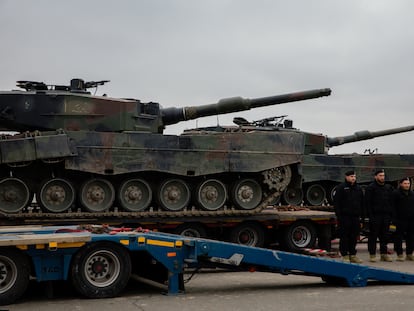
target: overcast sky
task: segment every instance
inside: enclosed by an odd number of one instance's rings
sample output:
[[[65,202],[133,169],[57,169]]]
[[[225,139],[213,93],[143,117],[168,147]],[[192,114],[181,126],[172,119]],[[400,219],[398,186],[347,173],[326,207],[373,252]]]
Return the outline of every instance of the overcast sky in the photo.
[[[112,82],[98,89],[98,94],[106,93],[110,96],[135,98],[145,101],[157,101],[165,107],[207,104],[226,97],[241,96],[249,98],[266,96],[316,88],[333,88],[332,96],[313,100],[257,109],[219,117],[220,124],[230,124],[235,115],[252,120],[283,114],[294,120],[294,126],[302,130],[333,136],[350,134],[359,130],[377,130],[414,124],[414,79],[414,30],[413,23],[414,1],[406,0],[346,0],[281,1],[276,0],[158,1],[108,1],[0,0],[0,90],[15,89],[15,80],[30,80],[61,84],[67,84],[71,78],[77,77],[92,80],[108,79]],[[330,153],[361,152],[368,148],[384,153],[414,153],[414,132],[410,132],[330,149]],[[187,127],[215,125],[218,118],[212,117],[168,127],[167,133],[177,134]]]

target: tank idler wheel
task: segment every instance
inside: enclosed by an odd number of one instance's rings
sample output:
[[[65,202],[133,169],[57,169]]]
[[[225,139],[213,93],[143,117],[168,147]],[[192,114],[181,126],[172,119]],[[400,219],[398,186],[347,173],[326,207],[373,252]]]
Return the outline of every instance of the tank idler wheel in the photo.
[[[188,204],[190,200],[190,191],[188,186],[183,180],[179,179],[168,179],[160,186],[158,194],[158,198],[161,205],[164,209],[172,211],[178,211],[184,209]]]
[[[85,182],[81,188],[81,195],[80,200],[82,205],[87,211],[92,212],[102,212],[109,209],[112,205],[114,201],[115,197],[115,193],[114,188],[110,182],[104,179],[96,178]]]
[[[20,179],[11,177],[12,178],[6,178],[0,181],[0,211],[7,213],[13,213],[17,212],[21,210],[29,204],[32,196],[28,187],[25,182]]]
[[[197,203],[202,209],[213,211],[217,210],[223,206],[226,201],[227,197],[227,191],[225,185],[221,181],[214,179],[208,179],[200,184],[197,189],[197,198],[196,196]]]
[[[283,194],[283,200],[284,200],[286,204],[296,206],[294,205],[299,205],[302,203],[303,197],[303,193],[302,189],[298,188],[289,188],[285,190]]]
[[[308,187],[308,188],[306,192],[306,199],[309,204],[315,206],[321,205],[325,200],[326,198],[326,192],[323,186],[319,184],[313,184]]]
[[[71,207],[74,202],[75,198],[75,192],[74,188],[70,182],[64,179],[59,178],[55,178],[47,181],[42,184],[39,194],[39,203],[44,210],[49,212],[56,213],[63,212],[67,210]]]
[[[23,295],[29,283],[30,265],[28,259],[23,253],[16,249],[9,249],[5,248],[0,251],[0,305],[6,305],[11,304]]]
[[[262,200],[262,189],[257,181],[250,179],[241,179],[234,184],[232,192],[232,197],[235,205],[239,208],[245,210],[250,210],[256,208]]]
[[[106,242],[100,242],[96,243],[88,244],[79,250],[75,255],[72,262],[71,272],[71,276],[74,287],[83,295],[90,298],[107,298],[116,296],[124,289],[128,282],[131,274],[131,260],[128,251],[122,246],[114,243]]]
[[[141,179],[129,179],[124,182],[120,187],[118,193],[118,200],[120,205],[123,209],[131,212],[142,211],[146,209],[150,205],[152,198],[152,191],[148,183]]]

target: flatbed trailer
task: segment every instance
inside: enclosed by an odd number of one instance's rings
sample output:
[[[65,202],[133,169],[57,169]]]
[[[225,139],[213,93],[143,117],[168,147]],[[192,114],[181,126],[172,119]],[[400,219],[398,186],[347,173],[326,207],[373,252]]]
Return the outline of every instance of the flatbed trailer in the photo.
[[[365,286],[371,280],[404,284],[414,284],[414,275],[405,273],[343,262],[332,259],[315,257],[212,240],[147,231],[130,230],[99,226],[89,226],[89,231],[73,226],[41,227],[23,227],[0,228],[0,305],[12,304],[23,295],[32,276],[39,282],[63,280],[71,280],[76,290],[84,296],[91,298],[101,298],[117,296],[121,293],[132,275],[136,274],[167,285],[168,294],[173,295],[185,292],[183,275],[186,270],[216,267],[245,271],[259,271],[286,274],[294,274],[321,277],[324,281],[337,284],[341,283],[350,287]]]
[[[102,213],[79,213],[74,211],[70,213],[60,214],[52,214],[37,212],[16,214],[14,215],[0,214],[0,225],[62,225],[88,223],[114,225],[112,226],[140,227],[147,228],[152,230],[188,236],[220,240],[248,246],[267,247],[281,246],[286,251],[299,252],[306,248],[314,248],[317,244],[319,248],[329,250],[331,240],[335,231],[336,218],[334,212],[328,211],[313,210],[305,207],[279,206],[265,208],[258,213],[250,215],[235,215],[224,210],[220,211],[220,215],[200,215],[199,211],[188,210],[181,214],[176,212],[172,213],[166,212],[161,215],[154,216],[150,211],[146,213],[132,213],[115,211]]]

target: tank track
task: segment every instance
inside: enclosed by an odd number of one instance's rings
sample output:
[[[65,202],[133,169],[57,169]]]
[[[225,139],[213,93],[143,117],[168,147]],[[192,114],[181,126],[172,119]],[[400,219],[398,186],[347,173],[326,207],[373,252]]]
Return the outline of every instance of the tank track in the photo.
[[[176,211],[154,210],[151,207],[148,211],[134,212],[119,211],[116,207],[114,211],[98,212],[69,211],[64,213],[51,213],[39,211],[19,211],[21,212],[11,214],[0,212],[0,224],[14,221],[20,223],[45,223],[53,221],[62,221],[66,220],[73,221],[78,220],[83,222],[87,221],[96,220],[136,219],[155,218],[162,218],[191,217],[237,216],[249,216],[257,214],[267,207],[272,200],[283,194],[277,190],[264,197],[262,201],[256,208],[248,210],[243,210],[231,208],[226,208],[214,211],[190,209],[185,209],[181,211]]]

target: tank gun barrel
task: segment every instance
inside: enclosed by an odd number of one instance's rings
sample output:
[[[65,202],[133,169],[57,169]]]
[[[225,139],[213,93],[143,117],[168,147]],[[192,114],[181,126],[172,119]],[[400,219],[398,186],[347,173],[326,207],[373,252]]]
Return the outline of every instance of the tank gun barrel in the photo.
[[[174,124],[183,121],[190,120],[202,117],[248,110],[255,108],[274,105],[291,102],[317,98],[324,96],[329,96],[331,92],[330,88],[325,88],[285,94],[259,98],[250,99],[239,97],[235,97],[222,99],[213,104],[180,108],[170,107],[172,108],[166,108],[162,110],[162,116],[163,124],[166,125]]]
[[[341,145],[354,142],[372,139],[378,137],[396,134],[410,131],[414,131],[414,125],[410,125],[412,126],[408,126],[383,130],[379,131],[374,131],[372,132],[367,130],[355,132],[354,134],[346,136],[331,137],[327,137],[327,143],[328,147],[332,147]]]

